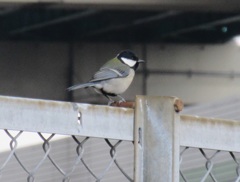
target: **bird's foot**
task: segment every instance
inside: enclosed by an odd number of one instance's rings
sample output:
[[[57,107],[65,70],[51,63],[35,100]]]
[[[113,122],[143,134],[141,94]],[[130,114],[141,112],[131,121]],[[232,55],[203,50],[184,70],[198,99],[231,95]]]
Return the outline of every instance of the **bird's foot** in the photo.
[[[122,96],[118,95],[117,95],[120,99],[120,100],[116,102],[112,99],[109,97],[108,96],[109,101],[108,104],[109,106],[113,104],[114,103],[120,104],[121,103],[126,102],[126,101]]]
[[[114,103],[114,100],[109,100],[108,105],[109,106],[111,106],[112,103]]]
[[[117,95],[121,100],[118,101],[118,103],[126,102],[126,101],[122,96],[118,95]]]
[[[118,101],[118,103],[122,103],[127,101],[124,99],[122,99]]]

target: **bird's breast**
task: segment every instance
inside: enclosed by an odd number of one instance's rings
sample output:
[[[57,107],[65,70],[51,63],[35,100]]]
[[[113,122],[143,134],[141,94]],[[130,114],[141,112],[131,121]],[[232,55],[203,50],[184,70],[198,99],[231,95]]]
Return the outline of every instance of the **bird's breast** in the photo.
[[[109,93],[117,94],[121,94],[127,90],[127,89],[130,85],[134,77],[135,73],[135,71],[131,69],[130,70],[129,75],[127,77],[121,78],[117,78],[105,81],[102,82],[102,87],[103,85],[102,89],[106,92]]]

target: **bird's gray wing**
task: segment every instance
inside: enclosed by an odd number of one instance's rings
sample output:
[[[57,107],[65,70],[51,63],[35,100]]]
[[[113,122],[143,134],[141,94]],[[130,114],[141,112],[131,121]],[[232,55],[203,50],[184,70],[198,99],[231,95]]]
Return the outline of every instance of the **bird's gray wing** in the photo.
[[[93,82],[106,80],[114,78],[120,78],[128,76],[130,69],[130,68],[125,65],[122,65],[122,66],[110,68],[108,67],[102,67],[99,71],[95,73],[93,77],[89,82]]]
[[[81,88],[85,88],[89,87],[94,86],[94,83],[93,83],[87,82],[89,83],[77,84],[72,86],[66,89],[69,91],[75,90]]]

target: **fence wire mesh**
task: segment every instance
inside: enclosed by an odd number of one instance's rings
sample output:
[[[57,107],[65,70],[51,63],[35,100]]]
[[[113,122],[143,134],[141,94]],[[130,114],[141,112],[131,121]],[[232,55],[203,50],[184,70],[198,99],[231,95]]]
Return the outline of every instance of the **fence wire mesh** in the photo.
[[[29,132],[17,131],[1,130],[0,159],[0,181],[5,181],[18,182],[25,181],[30,182],[37,181],[46,182],[53,181],[72,182],[76,181],[87,182],[95,181],[97,182],[104,181],[108,182],[113,181],[117,182],[128,181],[133,181],[133,143],[119,140],[99,139],[86,137],[70,136],[61,136],[54,134],[31,133],[29,136]],[[23,143],[27,140],[28,143],[33,143],[35,145],[27,146]],[[6,141],[3,142],[3,134]],[[34,137],[38,141],[32,140]],[[5,147],[7,143],[10,147]],[[24,137],[25,133],[28,135]]]
[[[181,147],[180,158],[180,181],[183,182],[240,182],[240,152],[223,151],[217,150],[212,150],[199,148]]]

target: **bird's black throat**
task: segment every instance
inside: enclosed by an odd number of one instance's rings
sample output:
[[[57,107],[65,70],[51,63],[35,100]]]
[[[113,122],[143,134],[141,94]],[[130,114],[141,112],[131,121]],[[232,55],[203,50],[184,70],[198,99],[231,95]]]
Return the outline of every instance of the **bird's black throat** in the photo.
[[[136,71],[139,65],[138,61],[133,67],[134,71]]]

